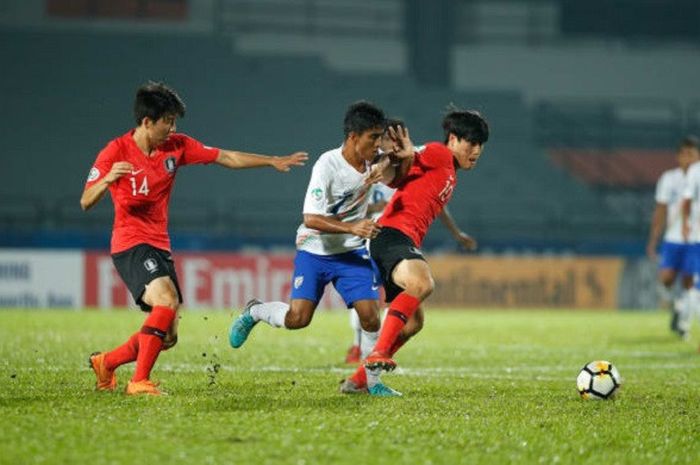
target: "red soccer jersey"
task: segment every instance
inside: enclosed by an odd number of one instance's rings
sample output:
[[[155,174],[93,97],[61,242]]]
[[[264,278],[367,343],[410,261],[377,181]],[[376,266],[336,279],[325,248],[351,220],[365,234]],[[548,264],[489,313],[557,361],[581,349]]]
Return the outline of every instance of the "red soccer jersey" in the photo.
[[[133,130],[113,140],[99,153],[85,185],[86,189],[108,174],[114,162],[125,161],[131,163],[133,167],[131,174],[125,175],[109,186],[115,212],[111,245],[111,254],[121,252],[143,242],[158,248],[170,251],[170,239],[167,231],[168,221],[168,204],[178,166],[182,165],[212,163],[217,157],[220,149],[208,147],[198,141],[183,134],[173,134],[149,156],[145,155],[134,142]]]
[[[456,174],[453,153],[443,144],[434,142],[426,144],[425,149],[416,155],[413,164],[405,178],[396,186],[397,190],[386,207],[379,221],[382,226],[398,229],[412,239],[417,247],[421,247],[422,241],[434,219],[438,216],[451,197],[456,183]]]

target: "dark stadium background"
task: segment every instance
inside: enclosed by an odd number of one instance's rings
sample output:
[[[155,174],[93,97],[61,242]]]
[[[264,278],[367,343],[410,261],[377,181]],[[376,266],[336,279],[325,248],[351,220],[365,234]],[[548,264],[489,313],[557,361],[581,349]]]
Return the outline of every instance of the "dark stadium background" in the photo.
[[[638,279],[649,279],[651,269],[642,257],[653,203],[654,182],[662,171],[672,166],[675,147],[684,134],[700,132],[700,100],[696,91],[700,65],[700,3],[689,0],[592,0],[428,1],[412,0],[149,0],[114,2],[103,0],[7,0],[0,8],[0,87],[2,142],[0,177],[0,247],[107,250],[112,210],[108,200],[86,215],[77,202],[93,159],[106,142],[132,128],[131,107],[135,87],[149,79],[163,80],[177,89],[187,104],[187,114],[178,129],[212,145],[262,153],[284,154],[305,149],[314,157],[342,142],[341,118],[348,103],[367,98],[408,122],[415,142],[441,139],[440,115],[448,103],[483,111],[493,132],[476,172],[463,173],[449,209],[462,227],[480,241],[482,254],[538,256],[606,255],[625,258],[627,267],[642,267]],[[255,170],[234,173],[211,167],[193,167],[180,172],[172,200],[170,229],[177,251],[292,249],[309,170],[304,168],[287,175]],[[431,252],[462,253],[439,224],[429,233],[425,247]]]

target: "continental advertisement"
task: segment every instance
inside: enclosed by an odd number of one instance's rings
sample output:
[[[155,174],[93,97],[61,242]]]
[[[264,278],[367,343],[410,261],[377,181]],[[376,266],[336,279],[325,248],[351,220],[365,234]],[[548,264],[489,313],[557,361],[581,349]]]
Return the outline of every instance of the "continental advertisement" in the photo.
[[[429,258],[436,284],[435,290],[429,299],[430,307],[473,308],[556,308],[613,309],[618,307],[618,293],[625,261],[619,258],[577,258],[472,257],[444,256]]]

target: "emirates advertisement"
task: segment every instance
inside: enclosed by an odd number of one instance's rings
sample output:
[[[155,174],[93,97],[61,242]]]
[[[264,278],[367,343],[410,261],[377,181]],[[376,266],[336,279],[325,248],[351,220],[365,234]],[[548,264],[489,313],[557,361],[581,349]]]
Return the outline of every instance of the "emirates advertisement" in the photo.
[[[259,254],[204,253],[196,254],[184,253],[174,255],[176,267],[185,306],[191,309],[240,309],[250,298],[257,298],[264,301],[280,301],[287,302],[290,294],[293,269],[293,254]],[[133,306],[133,301],[113,265],[109,254],[87,252],[85,256],[85,306],[107,308]],[[318,308],[343,308],[344,305],[339,295],[329,286]]]

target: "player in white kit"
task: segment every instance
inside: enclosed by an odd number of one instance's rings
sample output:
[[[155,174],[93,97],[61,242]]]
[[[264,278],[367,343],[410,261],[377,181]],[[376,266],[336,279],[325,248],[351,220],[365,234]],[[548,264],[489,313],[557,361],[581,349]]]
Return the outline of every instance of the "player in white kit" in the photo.
[[[658,260],[659,271],[658,275],[659,285],[659,294],[663,305],[671,311],[671,330],[684,337],[688,334],[690,309],[692,305],[689,290],[693,287],[694,263],[693,245],[688,239],[694,240],[694,238],[684,237],[682,207],[686,189],[686,182],[691,165],[697,161],[699,156],[697,143],[691,138],[686,138],[680,144],[677,155],[678,167],[665,171],[658,180],[655,194],[656,206],[652,219],[647,248],[647,255],[654,260]],[[681,282],[681,293],[676,299],[673,295],[673,286],[678,278]],[[658,244],[663,232],[663,238],[659,252],[657,255]]]
[[[362,355],[366,356],[374,348],[380,327],[378,301],[380,284],[364,241],[375,237],[381,228],[366,215],[372,179],[371,163],[377,157],[380,142],[385,130],[386,119],[382,110],[367,102],[358,102],[348,108],[344,121],[345,140],[342,146],[324,153],[314,164],[303,207],[303,222],[297,230],[294,269],[290,302],[264,302],[254,299],[248,303],[242,313],[232,324],[229,334],[230,345],[234,348],[242,347],[255,325],[261,321],[278,328],[299,329],[309,325],[327,284],[332,283],[348,307],[358,312],[362,334]],[[368,369],[368,382],[365,391],[377,396],[396,395],[379,381],[379,369],[371,374]]]

